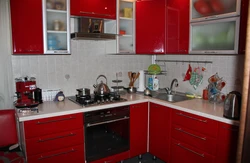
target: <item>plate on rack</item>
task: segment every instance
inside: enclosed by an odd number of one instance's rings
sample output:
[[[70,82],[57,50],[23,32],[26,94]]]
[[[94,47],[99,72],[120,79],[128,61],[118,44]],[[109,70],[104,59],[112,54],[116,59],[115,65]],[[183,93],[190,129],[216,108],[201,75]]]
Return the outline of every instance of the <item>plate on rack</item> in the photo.
[[[148,68],[148,73],[152,75],[156,75],[161,73],[161,67],[157,64],[151,64]]]

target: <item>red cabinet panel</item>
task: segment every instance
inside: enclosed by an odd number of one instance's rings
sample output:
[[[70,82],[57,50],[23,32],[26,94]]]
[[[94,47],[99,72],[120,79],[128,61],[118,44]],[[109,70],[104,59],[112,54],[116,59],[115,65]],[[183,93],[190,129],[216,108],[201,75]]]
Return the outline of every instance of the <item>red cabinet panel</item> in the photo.
[[[125,160],[129,158],[129,151],[128,151],[126,152],[125,152],[111,156],[106,158],[91,162],[92,163],[116,163],[122,160]]]
[[[53,134],[51,135],[41,136],[29,139],[26,140],[26,152],[28,156],[46,152],[59,149],[84,143],[83,130],[84,129],[78,129],[80,130],[76,130],[59,133]]]
[[[228,124],[220,123],[219,127],[218,138],[217,140],[218,144],[217,153],[216,158],[217,156],[216,162],[219,163],[235,163],[236,161],[237,146],[238,138],[238,126],[233,126]]]
[[[71,0],[71,15],[78,16],[83,16],[90,17],[101,18],[116,19],[116,0]]]
[[[176,140],[172,139],[171,142],[171,153],[170,158],[171,156],[170,162],[173,163],[182,163],[186,162],[195,163],[214,163],[215,161],[215,157],[204,152],[198,149],[186,144]]]
[[[147,152],[147,146],[148,118],[148,103],[142,103],[140,104],[135,104],[130,106],[130,157],[133,157],[137,155],[142,154]]]
[[[166,25],[165,23],[166,31],[166,46],[165,44],[166,50],[166,54],[188,54],[189,44],[189,9],[190,1],[188,0],[167,0],[166,15]]]
[[[45,135],[50,134],[67,131],[67,130],[71,130],[76,129],[83,128],[83,114],[81,113],[77,114],[72,114],[68,115],[60,116],[49,118],[45,118],[36,120],[26,121],[24,122],[25,134],[26,139],[28,138],[32,138],[32,137]]]
[[[75,147],[70,147],[62,149],[56,151],[48,152],[40,154],[34,156],[28,157],[28,163],[54,163],[58,162],[65,163],[84,163],[84,145],[82,144],[83,145],[73,146]]]
[[[241,0],[241,11],[240,15],[241,13],[240,20],[240,29],[239,38],[240,36],[239,43],[239,53],[241,54],[245,54],[246,46],[246,40],[247,24],[248,12],[249,0]]]
[[[165,52],[165,4],[165,0],[157,0],[145,1],[141,0],[143,1],[136,1],[136,54],[164,54]]]
[[[176,125],[172,125],[172,129],[171,133],[173,138],[182,142],[185,143],[192,145],[192,146],[202,150],[210,154],[215,155],[216,153],[216,147],[217,143],[216,139],[200,133],[196,131],[190,130],[186,128]]]
[[[212,137],[217,137],[218,126],[218,122],[211,119],[210,119],[203,117],[180,111],[173,109],[172,111],[172,115],[173,123],[176,124],[180,125],[195,131],[199,131],[199,132]]]
[[[11,0],[10,2],[11,14],[12,34],[12,38],[13,54],[43,54],[43,27],[42,22],[43,24],[42,15],[42,0]]]
[[[149,152],[164,161],[167,162],[169,161],[170,143],[170,111],[172,110],[164,106],[159,105],[152,103],[150,103],[150,109],[149,128]]]

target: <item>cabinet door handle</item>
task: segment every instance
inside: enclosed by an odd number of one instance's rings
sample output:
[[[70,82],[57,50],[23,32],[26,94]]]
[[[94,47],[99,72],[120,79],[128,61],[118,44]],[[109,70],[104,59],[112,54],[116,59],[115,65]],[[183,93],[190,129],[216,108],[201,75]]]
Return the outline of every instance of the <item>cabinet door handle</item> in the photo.
[[[204,120],[196,118],[186,115],[185,115],[181,113],[176,113],[177,115],[185,117],[191,119],[205,123],[207,123],[207,120]]]
[[[181,143],[176,143],[174,144],[184,149],[197,155],[203,157],[205,157],[204,153],[202,154],[199,153],[188,148],[181,145]]]
[[[56,122],[68,120],[74,119],[76,118],[71,116],[68,118],[64,118],[56,120],[47,121],[43,122],[37,121],[37,124],[44,124]]]
[[[93,12],[88,12],[80,11],[81,14],[92,14],[97,15],[108,16],[112,16],[109,14],[100,14]]]
[[[218,52],[214,51],[206,51],[203,53],[210,54],[216,54]]]
[[[53,140],[62,138],[67,137],[73,136],[77,135],[74,133],[70,133],[70,134],[59,136],[51,138],[43,139],[39,139],[38,142],[43,142]]]
[[[57,153],[52,155],[46,156],[42,156],[41,154],[40,158],[37,159],[40,160],[49,158],[61,155],[66,154],[77,151],[73,148],[71,150],[59,153]]]
[[[235,132],[238,132],[238,129],[230,128],[228,128],[224,126],[222,126],[223,129],[228,130]]]
[[[175,130],[179,131],[194,137],[202,140],[206,140],[206,137],[201,137],[193,134],[181,129],[182,128],[175,128]]]
[[[211,16],[209,17],[204,18],[206,19],[214,19],[220,17],[218,16]]]

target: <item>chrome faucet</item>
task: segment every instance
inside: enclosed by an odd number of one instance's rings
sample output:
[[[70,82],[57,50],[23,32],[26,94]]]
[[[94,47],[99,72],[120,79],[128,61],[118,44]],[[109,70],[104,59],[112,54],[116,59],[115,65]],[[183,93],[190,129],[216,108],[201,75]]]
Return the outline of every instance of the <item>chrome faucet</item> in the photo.
[[[167,94],[172,94],[173,85],[175,82],[175,87],[178,87],[178,80],[177,79],[173,79],[171,83],[171,85],[169,89],[168,87],[166,88]]]

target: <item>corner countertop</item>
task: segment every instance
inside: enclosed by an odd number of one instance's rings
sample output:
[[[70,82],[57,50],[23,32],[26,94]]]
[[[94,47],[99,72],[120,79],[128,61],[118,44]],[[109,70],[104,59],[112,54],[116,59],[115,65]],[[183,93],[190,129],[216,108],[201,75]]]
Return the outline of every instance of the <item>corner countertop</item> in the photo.
[[[231,120],[223,117],[223,104],[214,104],[207,101],[208,100],[196,99],[188,100],[180,102],[172,103],[157,99],[149,97],[139,93],[133,93],[129,94],[125,94],[120,97],[124,98],[128,101],[109,104],[102,105],[92,106],[87,107],[81,106],[71,101],[66,98],[66,100],[62,102],[56,102],[52,101],[43,103],[38,106],[39,112],[37,113],[30,113],[26,114],[22,113],[17,113],[17,117],[20,122],[42,118],[46,118],[56,116],[64,115],[68,114],[81,113],[98,110],[116,107],[134,104],[145,102],[151,102],[178,110],[201,116],[229,124],[235,125],[239,125],[239,121]]]

